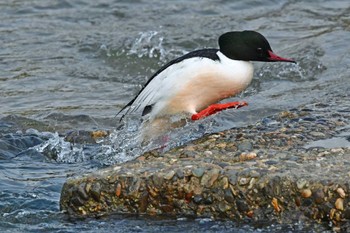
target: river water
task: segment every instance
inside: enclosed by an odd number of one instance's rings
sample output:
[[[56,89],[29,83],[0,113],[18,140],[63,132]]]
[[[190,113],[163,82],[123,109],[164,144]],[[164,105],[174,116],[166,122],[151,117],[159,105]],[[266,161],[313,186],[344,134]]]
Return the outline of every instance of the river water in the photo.
[[[275,52],[281,56],[295,59],[298,64],[276,63],[255,63],[255,77],[250,87],[236,99],[248,101],[250,106],[237,110],[229,110],[199,122],[185,126],[186,137],[174,137],[171,146],[183,143],[206,133],[247,125],[271,114],[314,101],[326,100],[327,94],[336,90],[339,85],[349,85],[350,71],[350,1],[302,1],[286,0],[265,1],[261,0],[249,1],[210,0],[188,1],[132,0],[56,1],[34,0],[21,1],[1,0],[0,5],[0,213],[0,232],[131,232],[151,232],[158,231],[181,232],[253,232],[312,231],[313,227],[304,223],[261,225],[204,219],[155,219],[133,216],[112,216],[100,219],[72,219],[59,211],[60,190],[67,177],[94,170],[106,165],[134,158],[144,150],[130,143],[136,133],[131,122],[120,131],[119,120],[115,116],[118,110],[133,97],[147,80],[161,65],[178,56],[195,49],[217,46],[217,36],[231,30],[256,30],[266,36]],[[62,139],[62,135],[72,130],[93,130],[98,129],[110,130],[112,137],[98,145],[71,145]],[[35,120],[34,126],[20,127],[31,120]]]

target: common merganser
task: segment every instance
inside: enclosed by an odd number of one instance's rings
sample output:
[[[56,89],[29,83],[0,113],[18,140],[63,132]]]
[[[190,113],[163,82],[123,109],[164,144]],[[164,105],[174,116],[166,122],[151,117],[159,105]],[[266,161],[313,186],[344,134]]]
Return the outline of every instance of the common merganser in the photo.
[[[240,102],[218,103],[219,101],[236,95],[246,89],[251,82],[253,77],[253,64],[249,61],[276,62],[294,62],[296,61],[278,56],[273,52],[266,38],[258,32],[252,31],[233,31],[225,33],[218,38],[219,49],[213,49],[215,48],[196,50],[171,61],[159,69],[148,81],[135,97],[125,106],[121,109],[117,115],[129,107],[122,118],[127,114],[140,114],[140,116],[147,116],[149,121],[178,114],[186,114],[190,116],[192,120],[198,120],[222,110],[230,108],[238,108],[248,104],[245,102]]]

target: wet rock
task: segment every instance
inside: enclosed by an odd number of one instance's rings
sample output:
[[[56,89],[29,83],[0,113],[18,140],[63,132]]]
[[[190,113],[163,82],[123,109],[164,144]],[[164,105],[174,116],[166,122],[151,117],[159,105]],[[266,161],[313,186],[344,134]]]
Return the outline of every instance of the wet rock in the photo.
[[[350,208],[347,208],[344,212],[344,218],[350,220]]]
[[[149,195],[147,191],[146,191],[142,192],[142,193],[139,200],[139,208],[141,213],[145,213],[147,209],[149,203],[148,199],[149,201]]]
[[[345,198],[346,195],[344,189],[340,188],[336,188],[338,189],[336,190],[339,195],[341,198]]]
[[[236,203],[235,201],[238,210],[241,212],[245,212],[249,210],[249,207],[247,203],[243,200],[236,200]]]
[[[193,197],[193,201],[197,204],[201,204],[203,200],[203,199],[202,195],[194,195]]]
[[[240,154],[239,158],[241,162],[242,161],[251,160],[256,158],[257,156],[257,154],[253,152],[249,152],[251,153],[244,153]]]
[[[249,177],[255,178],[259,178],[261,176],[260,172],[259,172],[255,170],[251,170],[249,174],[251,176]]]
[[[205,156],[211,156],[214,154],[212,153],[214,152],[210,151],[207,150],[203,152]]]
[[[323,202],[324,202],[325,195],[322,189],[317,189],[313,194],[313,196],[315,203],[319,204]]]
[[[238,147],[238,150],[241,151],[251,151],[253,149],[253,145],[250,141],[246,140],[241,142],[240,142],[237,147]]]
[[[90,134],[92,139],[93,138],[95,140],[100,139],[98,138],[103,138],[107,137],[110,133],[107,131],[102,130],[98,130],[96,131],[92,131]]]
[[[298,189],[300,189],[307,188],[309,184],[309,182],[303,178],[302,178],[297,181],[297,185]]]
[[[79,207],[84,205],[85,203],[85,201],[81,198],[79,197],[81,196],[74,196],[73,198],[72,196],[71,202],[73,205]]]
[[[213,202],[213,197],[210,195],[208,195],[204,198],[203,203],[203,204],[208,205],[209,205],[213,204],[214,200]]]
[[[277,213],[281,212],[281,208],[280,207],[277,199],[275,198],[273,198],[271,202],[272,205],[276,213],[277,211]]]
[[[325,134],[321,132],[317,132],[313,131],[314,132],[310,132],[309,134],[314,137],[318,138],[322,138],[326,136]]]
[[[344,209],[344,200],[341,198],[337,198],[336,203],[335,201],[335,205],[336,209],[343,211]]]
[[[243,186],[248,184],[250,182],[250,178],[244,177],[240,177],[239,179],[239,183],[238,181],[239,185]]]
[[[84,183],[80,183],[82,184],[79,184],[77,191],[77,193],[81,199],[86,201],[87,199],[88,201],[89,197],[85,190],[85,188],[86,184]]]
[[[172,171],[167,172],[164,177],[164,179],[169,180],[173,178],[175,174],[175,171],[171,170]]]
[[[229,182],[227,177],[225,175],[221,180],[221,185],[222,183],[221,187],[224,189],[230,188],[229,187]]]
[[[212,169],[203,175],[201,181],[201,185],[205,186],[206,187],[211,187],[217,179],[219,175],[220,170],[215,168],[213,169]]]
[[[119,182],[116,186],[116,190],[115,193],[118,198],[121,194],[122,190],[121,184]]]
[[[235,199],[232,193],[231,189],[225,189],[224,195],[224,199],[229,203],[233,203],[235,200]]]
[[[93,138],[93,132],[82,130],[78,131],[74,131],[67,133],[64,139],[66,139],[64,140],[72,143],[75,144],[79,143],[80,144],[92,144],[96,143],[95,138]]]
[[[301,205],[301,201],[300,197],[296,196],[298,197],[295,197],[295,202],[296,206],[300,207]]]
[[[99,216],[111,213],[143,213],[147,215],[158,215],[165,214],[185,216],[207,216],[214,219],[221,218],[240,221],[248,216],[251,221],[298,223],[301,219],[309,218],[313,221],[338,226],[343,230],[343,224],[350,222],[350,207],[348,197],[349,183],[348,158],[350,148],[335,148],[305,147],[309,142],[349,132],[345,126],[350,125],[350,111],[331,112],[342,104],[349,102],[346,108],[350,109],[350,99],[343,96],[337,103],[327,100],[332,108],[319,109],[312,105],[292,110],[292,114],[270,116],[253,125],[232,129],[212,135],[208,135],[181,147],[170,150],[165,153],[156,150],[142,155],[143,159],[136,162],[132,161],[81,176],[70,178],[63,186],[60,204],[61,209],[72,215]],[[334,112],[336,119],[331,118]]]
[[[334,206],[329,203],[324,203],[320,205],[319,204],[318,208],[320,211],[321,212],[325,215],[327,215],[331,210],[333,207]],[[327,216],[323,216],[325,217]]]
[[[273,165],[278,164],[278,161],[274,160],[267,160],[265,163],[268,165]]]
[[[204,168],[197,168],[192,171],[192,172],[194,176],[198,177],[202,177],[205,171]]]
[[[152,177],[153,184],[157,187],[160,187],[163,183],[163,177],[161,175],[156,173],[156,175],[155,173]]]
[[[303,191],[302,189],[301,196],[304,198],[308,198],[312,195],[312,191],[309,189],[304,189]]]
[[[228,180],[230,184],[235,185],[237,182],[237,172],[235,171],[229,171],[231,172],[227,172],[227,174]]]
[[[93,183],[90,190],[90,194],[93,199],[94,197],[94,200],[98,202],[100,199],[101,188],[101,184],[98,182],[94,183]]]
[[[278,176],[276,177],[274,177],[270,180],[265,188],[267,194],[271,197],[279,196],[281,192],[281,184],[284,182],[282,182],[280,177]]]
[[[219,211],[222,213],[226,213],[226,210],[227,212],[230,208],[231,207],[224,202],[219,202],[218,207]]]
[[[184,178],[184,174],[183,170],[179,169],[176,171],[176,174],[179,179],[183,179]]]
[[[307,207],[309,207],[313,205],[313,200],[310,198],[306,198],[308,199],[304,199],[303,198],[302,203],[301,205]]]

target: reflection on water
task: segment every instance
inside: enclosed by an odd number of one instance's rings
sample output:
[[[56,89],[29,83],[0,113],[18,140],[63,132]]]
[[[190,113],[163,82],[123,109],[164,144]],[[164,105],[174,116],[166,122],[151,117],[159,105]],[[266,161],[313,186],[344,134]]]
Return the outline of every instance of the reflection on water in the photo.
[[[61,186],[67,177],[87,172],[107,165],[132,159],[146,150],[160,146],[165,149],[181,144],[207,133],[250,124],[265,116],[315,100],[326,99],[344,77],[348,77],[350,60],[349,35],[350,10],[348,1],[311,1],[303,2],[286,0],[280,1],[189,1],[181,0],[171,3],[157,0],[145,1],[45,1],[39,0],[17,1],[4,0],[0,4],[0,41],[2,46],[0,52],[0,176],[0,227],[2,232],[77,231],[125,232],[130,231],[184,231],[188,230],[214,232],[268,232],[314,230],[301,220],[298,226],[291,224],[253,227],[249,225],[226,222],[199,220],[157,220],[120,216],[106,219],[77,221],[68,219],[59,212],[58,205]],[[255,63],[255,77],[251,86],[235,99],[248,101],[249,106],[238,110],[228,110],[199,122],[189,123],[183,128],[176,129],[158,142],[142,147],[138,141],[139,134],[137,124],[131,119],[122,127],[115,115],[124,104],[129,102],[147,80],[161,65],[189,51],[201,48],[217,47],[217,36],[228,30],[257,30],[266,36],[277,54],[295,59],[299,64]],[[80,130],[105,130],[110,132],[109,137],[96,143],[72,144],[63,140],[68,132]]]

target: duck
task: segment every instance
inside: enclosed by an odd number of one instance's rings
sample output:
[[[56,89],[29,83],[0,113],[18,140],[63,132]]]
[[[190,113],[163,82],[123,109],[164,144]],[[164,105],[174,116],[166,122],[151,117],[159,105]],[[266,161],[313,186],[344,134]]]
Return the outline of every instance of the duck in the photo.
[[[150,122],[176,115],[180,115],[185,116],[194,121],[199,120],[227,109],[244,107],[249,104],[244,101],[238,101],[223,103],[218,102],[234,96],[240,93],[246,89],[252,81],[254,70],[252,62],[283,62],[296,63],[294,60],[278,56],[273,51],[268,41],[263,35],[258,32],[249,30],[244,31],[233,31],[227,32],[219,36],[218,41],[219,48],[209,48],[201,49],[190,52],[167,63],[152,75],[137,95],[120,110],[117,115],[122,114],[121,119],[130,114],[137,114],[142,118],[146,118]]]

